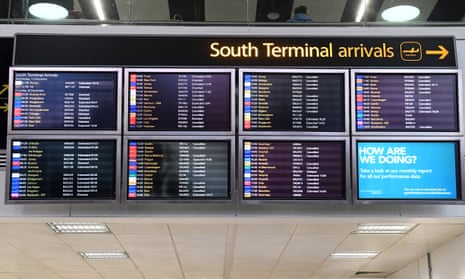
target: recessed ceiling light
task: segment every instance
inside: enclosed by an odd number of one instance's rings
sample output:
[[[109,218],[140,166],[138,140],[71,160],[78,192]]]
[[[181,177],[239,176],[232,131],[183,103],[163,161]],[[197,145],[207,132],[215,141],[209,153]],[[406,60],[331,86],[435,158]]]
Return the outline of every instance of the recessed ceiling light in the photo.
[[[371,259],[375,257],[380,253],[378,252],[335,252],[331,254],[329,258],[334,259]]]
[[[279,12],[273,11],[267,13],[267,18],[271,20],[277,20],[280,16]]]
[[[63,19],[67,17],[69,12],[66,8],[60,5],[43,1],[45,2],[40,2],[30,5],[28,10],[30,14],[36,17],[41,19],[52,20],[56,20]]]
[[[406,223],[391,224],[371,223],[368,223],[364,224],[359,224],[356,231],[352,232],[354,233],[359,234],[405,234],[416,226],[416,224]]]
[[[125,252],[79,252],[79,253],[83,258],[88,259],[125,259],[129,258],[128,254]]]
[[[397,5],[399,6],[394,6],[387,9],[383,11],[381,15],[384,20],[391,22],[404,22],[412,20],[419,16],[420,12],[419,8],[416,7],[411,5]]]
[[[66,222],[50,222],[52,223],[47,223],[48,226],[57,233],[108,233],[111,231],[110,230],[106,224],[102,223],[88,223]]]

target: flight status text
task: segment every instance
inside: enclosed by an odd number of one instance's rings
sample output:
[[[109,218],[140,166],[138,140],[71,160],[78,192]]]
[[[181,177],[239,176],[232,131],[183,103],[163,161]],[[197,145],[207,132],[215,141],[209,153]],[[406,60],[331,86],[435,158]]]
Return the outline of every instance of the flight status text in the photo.
[[[48,140],[12,140],[10,200],[55,200],[104,199],[115,199],[115,155],[116,145],[115,141],[80,141],[72,140],[68,141]]]
[[[14,86],[13,129],[50,130],[56,129],[95,130],[117,130],[117,74],[113,72],[16,72]]]
[[[397,74],[376,73],[372,74],[356,74],[356,131],[458,131],[458,109],[457,76],[453,74]]]
[[[291,131],[340,132],[345,130],[344,118],[344,97],[345,93],[344,84],[344,74],[301,73],[244,73],[243,78],[243,131]]]
[[[199,130],[222,131],[231,131],[231,80],[230,73],[130,73],[128,129],[132,131],[143,130],[174,131],[194,131]]]
[[[320,142],[298,141],[243,141],[244,152],[243,171],[244,176],[243,187],[243,199],[309,199],[345,199],[345,186],[345,167],[343,155],[345,151],[344,142]]]
[[[229,142],[217,141],[140,141],[136,140],[128,142],[128,199],[161,199],[165,198],[178,199],[210,199],[215,198],[224,199],[229,198]]]

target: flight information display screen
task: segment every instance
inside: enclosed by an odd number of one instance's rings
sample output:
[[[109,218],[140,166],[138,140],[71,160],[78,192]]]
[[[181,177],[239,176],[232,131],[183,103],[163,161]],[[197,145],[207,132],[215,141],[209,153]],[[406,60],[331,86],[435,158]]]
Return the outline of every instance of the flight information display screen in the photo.
[[[375,72],[354,72],[355,100],[355,123],[356,131],[416,132],[456,132],[460,131],[459,122],[459,95],[458,76],[457,72],[442,73],[438,72],[411,72],[399,73]]]
[[[208,140],[183,141],[165,140],[131,140],[127,144],[127,173],[128,177],[127,184],[127,200],[151,200],[162,199],[183,200],[230,199],[230,170],[231,164],[230,141]]]
[[[83,140],[27,139],[12,139],[10,144],[9,185],[8,199],[12,201],[51,200],[73,201],[84,200],[111,200],[116,198],[116,187],[117,165],[119,161],[116,151],[118,147],[116,140]]]
[[[242,144],[243,148],[243,200],[344,200],[346,196],[346,163],[346,147],[344,141],[304,141],[258,140],[244,140]]]
[[[105,130],[116,131],[120,128],[119,111],[120,85],[121,74],[116,70],[78,69],[55,69],[39,68],[30,70],[18,68],[12,68],[13,81],[11,115],[11,129],[15,131],[26,130]]]
[[[345,122],[346,90],[346,76],[343,71],[323,72],[312,72],[284,70],[250,70],[244,69],[240,72],[241,80],[242,122],[241,129],[245,132],[285,131],[306,132],[346,132]]]
[[[128,113],[128,120],[127,127],[128,131],[216,131],[229,132],[233,131],[232,122],[232,113],[233,109],[232,94],[233,79],[232,70],[207,70],[179,69],[169,71],[168,69],[150,70],[146,69],[139,71],[129,69],[127,74],[129,81],[127,109]]]
[[[460,179],[459,141],[453,141],[357,141],[356,146],[356,162],[357,192],[359,200],[461,200]]]

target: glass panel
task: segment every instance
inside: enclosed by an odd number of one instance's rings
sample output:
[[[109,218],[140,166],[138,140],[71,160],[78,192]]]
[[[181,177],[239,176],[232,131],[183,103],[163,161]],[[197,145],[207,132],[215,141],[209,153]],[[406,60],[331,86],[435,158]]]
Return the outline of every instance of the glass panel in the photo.
[[[135,23],[152,24],[208,24],[271,25],[294,25],[298,26],[310,22],[287,21],[295,15],[295,9],[300,6],[305,6],[307,10],[306,16],[310,17],[312,25],[413,25],[430,25],[435,24],[464,25],[465,1],[435,0],[282,0],[138,0],[46,0],[50,2],[60,2],[66,4],[69,14],[65,19],[46,20],[35,17],[28,10],[29,5],[40,0],[0,0],[0,23],[37,23],[58,24],[71,22],[81,24],[131,24]],[[418,14],[408,21],[388,21],[381,16],[385,10],[399,5],[408,7]],[[394,10],[393,15],[399,16],[404,13]],[[305,12],[298,16],[304,17]]]

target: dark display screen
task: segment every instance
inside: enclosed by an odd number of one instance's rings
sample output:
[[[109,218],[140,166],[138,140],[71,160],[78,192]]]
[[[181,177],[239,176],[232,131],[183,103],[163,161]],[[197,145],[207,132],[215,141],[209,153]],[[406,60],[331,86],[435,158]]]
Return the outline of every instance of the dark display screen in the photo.
[[[289,131],[312,132],[345,132],[345,77],[343,73],[276,73],[262,71],[264,72],[243,72],[242,83],[243,120],[242,127],[244,131]]]
[[[74,200],[105,199],[115,199],[116,195],[115,190],[116,165],[118,161],[116,155],[117,144],[115,140],[30,140],[16,139],[11,141],[10,175],[9,200]]]
[[[230,198],[230,141],[170,141],[148,140],[128,140],[128,189],[127,200],[154,199],[225,199]]]
[[[12,125],[12,130],[58,130],[62,129],[71,130],[117,130],[118,97],[118,72],[106,72],[78,71],[74,72],[66,71],[27,71],[15,70],[14,74]]]
[[[454,200],[461,199],[460,182],[459,142],[423,142],[379,141],[357,141],[357,173],[358,199],[363,200]]]
[[[432,132],[459,132],[458,101],[458,79],[456,73],[355,73],[356,131],[365,131]]]
[[[296,141],[244,140],[243,145],[243,199],[248,200],[258,199],[267,200],[341,200],[346,198],[345,187],[346,168],[345,161],[345,142],[341,141]]]
[[[231,116],[231,72],[183,72],[129,72],[128,129],[130,131],[232,131]]]

